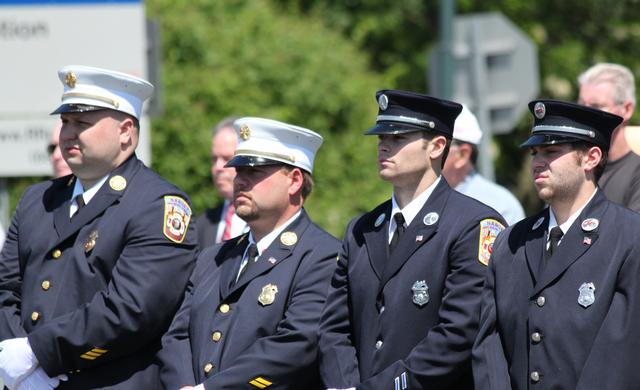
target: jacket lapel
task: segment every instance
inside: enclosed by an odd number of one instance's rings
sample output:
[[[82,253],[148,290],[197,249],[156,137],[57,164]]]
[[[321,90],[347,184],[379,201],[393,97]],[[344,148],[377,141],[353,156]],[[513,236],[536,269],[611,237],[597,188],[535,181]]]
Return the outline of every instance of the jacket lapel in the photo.
[[[531,275],[534,281],[534,285],[539,278],[538,271],[539,271],[541,262],[544,261],[544,247],[546,243],[546,233],[549,221],[549,209],[545,208],[539,215],[531,219],[534,221],[530,228],[533,233],[527,240],[525,244],[525,252],[527,264]]]
[[[582,222],[587,219],[596,219],[600,222],[605,215],[608,204],[600,189],[589,204],[585,208],[563,237],[559,245],[546,265],[540,277],[539,282],[535,285],[532,297],[538,294],[539,292],[556,279],[570,266],[582,256],[597,240],[599,236],[599,232],[598,228],[588,231],[582,228]]]
[[[50,201],[45,202],[53,207],[54,227],[59,237],[61,236],[68,227],[70,223],[69,213],[71,201],[71,196],[73,192],[73,187],[76,179],[74,176],[70,176],[66,182],[64,187],[56,186],[55,185],[47,191],[50,195]]]
[[[364,222],[367,230],[363,233],[371,266],[379,280],[382,276],[383,272],[388,256],[388,233],[391,209],[391,201],[389,200],[378,207],[369,214],[370,217]]]
[[[234,284],[235,284],[237,275],[239,271],[239,267],[249,242],[248,235],[250,234],[246,233],[238,237],[234,246],[227,250],[224,249],[228,245],[228,242],[223,245],[216,257],[215,261],[222,264],[220,267],[220,283],[219,281],[221,299],[224,300],[229,295]]]
[[[378,291],[379,294],[386,284],[408,260],[415,251],[431,239],[437,231],[443,211],[452,190],[442,177],[440,181],[427,201],[408,227],[399,242],[393,254],[389,258],[383,272]]]
[[[252,280],[261,275],[267,272],[275,266],[289,257],[310,223],[309,217],[303,209],[299,217],[294,221],[271,243],[267,249],[260,254],[258,261],[249,268],[247,270],[229,290],[229,294],[233,294],[237,290],[242,288]],[[297,236],[295,242],[280,239],[286,233],[293,233]],[[239,268],[235,267],[236,271]]]

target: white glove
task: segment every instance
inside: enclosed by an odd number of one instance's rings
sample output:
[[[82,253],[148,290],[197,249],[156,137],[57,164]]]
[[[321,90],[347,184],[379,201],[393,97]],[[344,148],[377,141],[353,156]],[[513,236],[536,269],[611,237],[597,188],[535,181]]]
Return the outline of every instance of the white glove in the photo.
[[[18,383],[17,390],[48,390],[56,388],[60,383],[61,380],[65,382],[68,378],[65,374],[50,378],[42,368],[43,367],[39,367],[29,375],[22,381]]]
[[[204,384],[200,384],[196,386],[192,389],[197,390],[206,390],[204,386]]]
[[[12,390],[16,389],[17,384],[33,371],[34,371],[38,363],[36,358],[32,351],[27,338],[21,338],[8,339],[0,342],[0,376],[4,382],[5,386]]]

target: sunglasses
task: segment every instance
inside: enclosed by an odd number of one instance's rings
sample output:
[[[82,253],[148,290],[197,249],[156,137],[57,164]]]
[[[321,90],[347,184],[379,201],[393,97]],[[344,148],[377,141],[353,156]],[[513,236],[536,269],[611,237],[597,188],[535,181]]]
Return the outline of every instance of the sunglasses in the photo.
[[[55,150],[58,146],[57,144],[51,143],[47,146],[47,151],[50,156],[55,152]]]

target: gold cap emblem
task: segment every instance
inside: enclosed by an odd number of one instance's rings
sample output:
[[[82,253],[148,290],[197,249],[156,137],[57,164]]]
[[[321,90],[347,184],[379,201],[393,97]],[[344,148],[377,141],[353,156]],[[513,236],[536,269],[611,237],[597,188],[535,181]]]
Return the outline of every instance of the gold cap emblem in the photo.
[[[269,305],[273,303],[278,292],[278,287],[273,284],[266,284],[262,289],[260,294],[258,298],[259,303],[264,306]]]
[[[125,178],[119,175],[114,176],[109,179],[109,184],[112,189],[116,191],[121,191],[125,189],[127,185],[127,182]]]
[[[280,237],[282,244],[289,246],[295,245],[297,241],[297,237],[296,233],[292,232],[284,232]]]
[[[77,76],[72,72],[71,71],[67,73],[65,77],[64,83],[71,88],[74,88],[76,84],[77,80]]]
[[[242,140],[248,140],[250,137],[250,132],[251,134],[250,128],[246,125],[242,125],[240,128],[239,134]]]

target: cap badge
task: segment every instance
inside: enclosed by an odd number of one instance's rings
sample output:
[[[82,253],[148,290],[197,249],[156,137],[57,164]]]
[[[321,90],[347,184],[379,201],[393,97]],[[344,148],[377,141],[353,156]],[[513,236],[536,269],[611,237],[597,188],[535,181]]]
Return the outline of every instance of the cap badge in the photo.
[[[536,230],[537,228],[541,226],[544,221],[544,217],[540,217],[534,224],[532,227],[532,230]]]
[[[75,87],[77,81],[77,77],[74,72],[71,71],[66,74],[64,82],[68,87],[73,88]]]
[[[379,107],[382,111],[386,110],[388,107],[388,98],[385,94],[381,94],[378,99],[378,103]]]
[[[545,117],[546,113],[546,107],[543,102],[539,102],[535,104],[534,109],[534,113],[535,117],[539,119],[543,119]]]
[[[581,225],[582,230],[586,232],[590,232],[593,231],[598,228],[599,224],[599,220],[594,218],[588,218],[583,221]]]
[[[387,214],[383,213],[379,215],[374,224],[375,227],[379,227],[384,221],[386,219],[386,215]]]
[[[590,282],[584,282],[579,288],[579,292],[578,303],[585,308],[591,305],[595,302],[595,287],[594,283]]]
[[[412,302],[417,305],[421,307],[428,303],[430,298],[428,291],[428,286],[425,280],[419,280],[421,281],[416,281],[413,285],[411,289],[413,291]]]
[[[250,137],[250,133],[251,133],[250,129],[247,125],[243,125],[240,127],[239,134],[242,140],[248,140]]]
[[[278,292],[278,287],[273,284],[266,284],[262,289],[260,294],[258,298],[258,302],[263,306],[269,305],[273,303]]]
[[[434,225],[439,220],[439,216],[438,213],[434,212],[428,212],[423,219],[423,223],[428,226]]]
[[[98,232],[94,230],[90,233],[87,241],[86,241],[83,246],[86,253],[87,252],[91,251],[94,247],[96,243],[96,241],[98,237]]]
[[[109,185],[113,190],[117,191],[121,191],[125,189],[127,185],[127,181],[126,180],[123,176],[117,175],[112,177],[111,177],[109,181]]]
[[[291,246],[297,243],[297,237],[296,233],[292,232],[285,232],[280,235],[280,240],[284,245]]]

